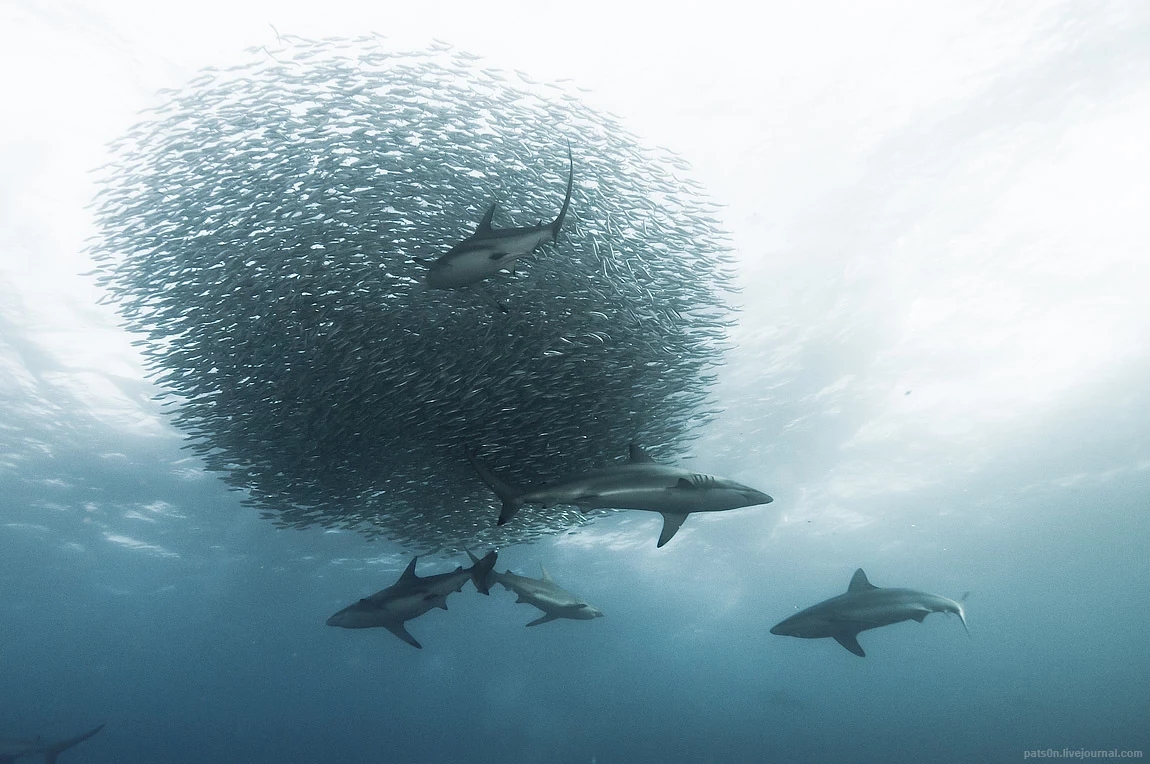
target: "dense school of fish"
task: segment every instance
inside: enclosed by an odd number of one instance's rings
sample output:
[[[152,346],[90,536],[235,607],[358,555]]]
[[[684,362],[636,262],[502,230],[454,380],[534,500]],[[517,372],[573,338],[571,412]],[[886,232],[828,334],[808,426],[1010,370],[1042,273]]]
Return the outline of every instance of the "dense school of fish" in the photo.
[[[611,117],[597,113],[565,89],[509,79],[444,46],[400,53],[375,37],[346,41],[287,40],[242,66],[204,74],[127,135],[108,170],[97,210],[103,233],[93,248],[101,280],[142,342],[160,382],[179,404],[174,420],[192,436],[192,448],[282,526],[343,526],[436,552],[520,541],[563,530],[583,519],[574,509],[639,509],[662,514],[661,548],[692,514],[768,504],[770,495],[730,480],[659,462],[637,440],[664,456],[680,450],[694,427],[708,420],[707,393],[730,324],[730,250],[707,201],[671,154],[645,149]],[[485,595],[496,582],[542,612],[528,627],[560,619],[593,620],[603,612],[552,581],[496,571],[494,549],[467,568],[419,577],[415,557],[395,583],[338,611],[326,623],[347,629],[384,628],[419,649],[405,623],[440,607],[469,580]],[[845,591],[779,622],[771,634],[834,641],[861,658],[860,632],[941,612],[965,618],[962,602],[912,589],[875,587],[859,568]],[[626,461],[603,462],[622,443],[630,444]]]
[[[116,145],[95,206],[100,232],[92,247],[99,278],[139,341],[194,450],[279,525],[352,528],[431,552],[513,543],[564,530],[584,520],[572,506],[529,506],[509,525],[497,526],[495,499],[466,462],[465,448],[479,448],[509,482],[522,484],[600,466],[636,439],[662,459],[680,453],[695,428],[709,420],[707,397],[733,318],[730,244],[707,197],[672,153],[644,146],[613,117],[585,105],[575,89],[493,70],[445,45],[404,51],[377,37],[319,41],[282,37],[277,48],[252,50],[246,64],[206,73],[174,92]],[[553,220],[568,182],[568,144],[574,169],[570,209],[557,240],[520,259],[515,272],[484,281],[484,292],[428,289],[426,265],[472,234],[494,201],[496,230]]]

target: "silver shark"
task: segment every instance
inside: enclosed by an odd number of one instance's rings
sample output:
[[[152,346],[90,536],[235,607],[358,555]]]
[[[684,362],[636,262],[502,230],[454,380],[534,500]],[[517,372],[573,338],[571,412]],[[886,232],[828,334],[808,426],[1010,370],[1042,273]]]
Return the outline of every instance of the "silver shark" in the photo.
[[[6,740],[0,739],[0,764],[10,764],[23,757],[43,754],[46,764],[55,764],[60,753],[73,747],[95,735],[104,728],[105,724],[100,725],[86,732],[71,738],[59,741],[46,741],[39,737],[27,740]]]
[[[471,287],[501,271],[513,268],[515,261],[548,241],[555,241],[569,209],[573,182],[573,161],[568,143],[569,175],[565,197],[558,216],[553,222],[527,227],[493,229],[491,223],[498,204],[492,204],[471,236],[454,246],[445,254],[430,264],[426,279],[427,286],[437,289],[456,289]]]
[[[552,579],[547,570],[541,565],[542,579],[537,579],[521,576],[508,571],[501,573],[491,570],[488,577],[490,583],[498,583],[507,589],[517,594],[517,603],[529,604],[543,611],[544,615],[525,625],[530,627],[562,618],[577,620],[590,620],[604,616],[602,612],[582,599],[558,586]]]
[[[662,547],[672,538],[690,513],[721,511],[770,503],[774,500],[769,495],[727,479],[655,463],[638,445],[631,443],[628,462],[566,477],[553,484],[527,488],[517,488],[504,483],[476,459],[474,453],[468,450],[467,457],[479,475],[503,502],[498,525],[507,523],[524,504],[531,503],[548,507],[561,504],[576,506],[582,510],[605,508],[647,510],[660,513],[665,521],[656,547]]]
[[[879,588],[870,583],[861,567],[855,572],[845,593],[816,604],[786,619],[770,629],[771,634],[812,639],[831,637],[846,649],[858,656],[865,657],[865,653],[857,640],[857,634],[863,631],[912,619],[921,623],[928,614],[936,612],[957,614],[969,636],[962,603],[945,597],[905,588]]]
[[[490,577],[497,559],[497,551],[491,551],[481,560],[471,556],[475,561],[471,568],[458,567],[453,572],[423,577],[417,576],[415,572],[418,557],[414,557],[396,583],[332,615],[325,623],[330,626],[353,629],[383,627],[414,647],[422,649],[422,645],[406,630],[404,623],[437,607],[446,610],[446,598],[451,593],[460,591],[469,578],[481,593],[489,594]]]

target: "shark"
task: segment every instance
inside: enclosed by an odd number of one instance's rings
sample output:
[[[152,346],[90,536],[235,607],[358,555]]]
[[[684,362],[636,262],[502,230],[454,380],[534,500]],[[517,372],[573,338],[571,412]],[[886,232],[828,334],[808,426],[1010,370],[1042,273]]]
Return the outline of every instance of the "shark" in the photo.
[[[414,557],[394,584],[339,611],[326,620],[326,624],[334,627],[354,629],[382,627],[414,647],[422,649],[422,645],[406,630],[405,623],[435,608],[447,609],[446,599],[449,594],[460,591],[469,578],[481,593],[490,594],[490,577],[497,559],[497,552],[493,550],[480,560],[471,555],[474,562],[471,568],[458,567],[452,572],[421,577],[415,573],[418,556]]]
[[[447,252],[429,265],[425,280],[428,287],[435,289],[458,289],[471,287],[503,270],[512,270],[518,258],[531,252],[548,241],[556,241],[570,205],[573,182],[573,160],[568,142],[569,174],[565,197],[558,215],[553,222],[532,226],[495,229],[491,225],[498,206],[497,201],[491,204],[472,235],[455,245]]]
[[[565,477],[552,484],[521,488],[506,484],[479,461],[472,450],[467,451],[467,458],[480,477],[503,503],[497,525],[506,524],[526,503],[539,504],[546,508],[555,505],[574,505],[583,511],[604,508],[646,510],[660,513],[663,518],[663,527],[656,547],[662,547],[671,539],[692,512],[713,512],[766,504],[773,501],[771,496],[731,480],[657,463],[636,443],[629,445],[628,462]]]
[[[490,583],[498,583],[518,596],[516,602],[533,605],[545,614],[525,625],[530,627],[563,618],[577,620],[590,620],[604,616],[602,612],[582,599],[558,586],[553,580],[544,566],[540,565],[542,578],[536,579],[518,575],[508,571],[501,573],[491,570],[489,577]],[[480,562],[472,555],[473,561]]]
[[[856,638],[859,632],[913,619],[921,624],[928,614],[938,612],[957,615],[969,635],[964,609],[961,601],[956,601],[942,596],[905,588],[880,588],[870,583],[862,568],[855,571],[846,592],[800,611],[770,629],[771,634],[811,639],[832,637],[843,647],[860,658],[866,655]]]
[[[103,729],[105,724],[100,725],[88,731],[74,737],[58,741],[45,741],[42,737],[26,740],[6,740],[0,739],[0,764],[10,764],[23,757],[43,754],[46,764],[54,764],[61,753],[92,737]]]

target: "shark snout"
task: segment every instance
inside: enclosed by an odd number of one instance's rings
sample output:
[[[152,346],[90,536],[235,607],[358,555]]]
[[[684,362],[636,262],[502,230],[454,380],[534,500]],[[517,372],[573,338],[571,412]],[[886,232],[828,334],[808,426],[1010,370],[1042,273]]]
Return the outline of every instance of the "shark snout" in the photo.
[[[353,619],[353,610],[346,608],[329,617],[325,622],[327,626],[345,628],[353,628],[351,623]]]
[[[754,489],[747,489],[741,491],[748,502],[748,506],[762,505],[773,502],[773,498],[769,495]]]
[[[793,635],[795,631],[794,627],[793,617],[788,617],[769,629],[770,633],[776,635],[789,636]]]

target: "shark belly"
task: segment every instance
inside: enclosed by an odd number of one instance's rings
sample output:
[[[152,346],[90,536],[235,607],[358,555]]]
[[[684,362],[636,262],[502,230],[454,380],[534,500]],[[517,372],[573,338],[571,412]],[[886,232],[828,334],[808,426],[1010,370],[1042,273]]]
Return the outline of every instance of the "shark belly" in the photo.
[[[494,236],[468,240],[433,264],[428,276],[428,286],[440,289],[458,289],[476,284],[512,266],[519,257],[529,253],[551,238],[549,229],[504,236]]]
[[[515,593],[526,602],[542,610],[547,611],[577,607],[581,602],[569,596],[556,595],[552,593],[539,591],[531,591],[520,589]]]
[[[433,609],[439,600],[439,596],[426,592],[422,592],[402,597],[390,603],[384,608],[384,614],[394,620],[409,620],[417,617]]]
[[[862,631],[889,625],[912,619],[920,621],[933,610],[919,603],[910,601],[878,601],[862,603],[843,609],[836,614],[836,620],[848,622],[856,627],[858,631]]]
[[[587,480],[555,486],[525,494],[524,501],[547,505],[568,504],[584,509],[612,509],[641,510],[664,513],[681,514],[712,511],[722,511],[747,506],[747,501],[734,491],[706,489],[678,488],[673,481],[648,482]]]

